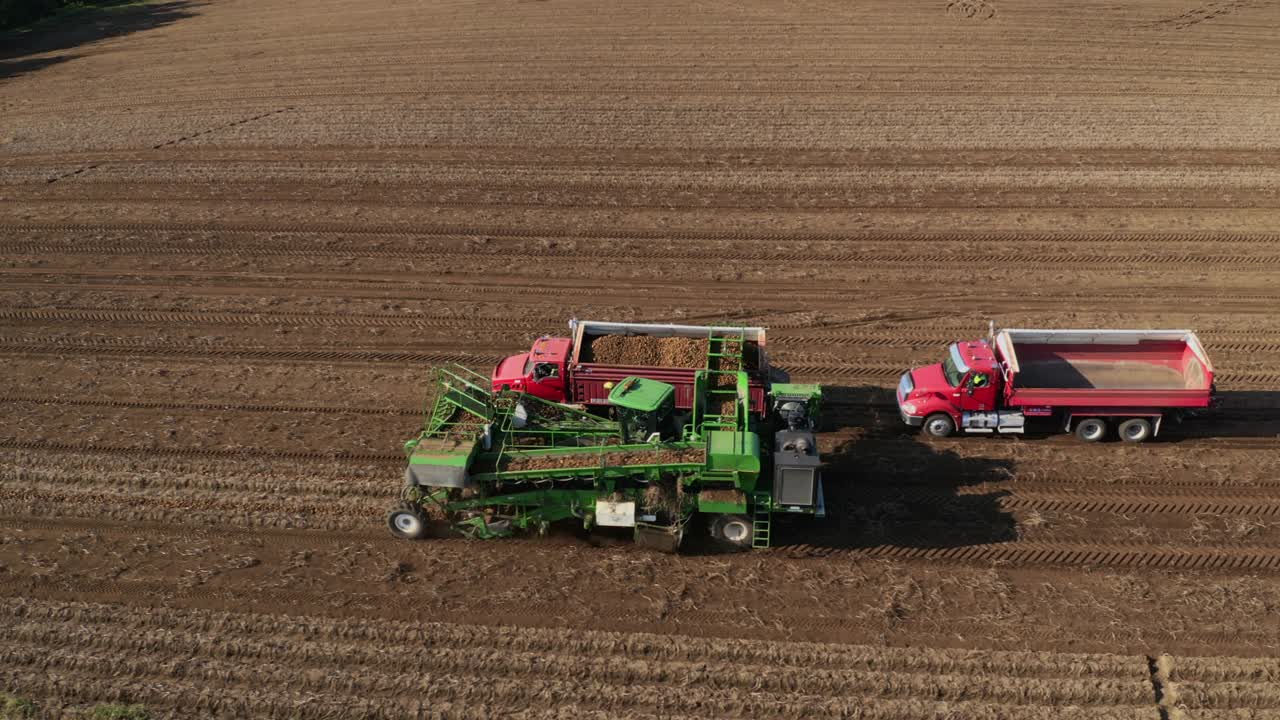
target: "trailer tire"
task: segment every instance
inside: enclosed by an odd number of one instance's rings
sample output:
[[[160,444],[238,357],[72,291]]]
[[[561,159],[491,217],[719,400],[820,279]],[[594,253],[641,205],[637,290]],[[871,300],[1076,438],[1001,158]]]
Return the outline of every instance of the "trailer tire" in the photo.
[[[956,427],[954,419],[949,415],[945,413],[936,413],[927,417],[922,426],[924,432],[928,435],[941,438],[951,436],[955,431]]]
[[[1102,440],[1106,436],[1107,430],[1107,424],[1105,420],[1101,418],[1084,418],[1078,422],[1075,431],[1077,438],[1084,442],[1097,442]]]
[[[395,537],[412,540],[420,539],[425,536],[427,528],[426,519],[417,508],[406,505],[394,509],[387,514],[387,526]]]
[[[719,514],[714,516],[709,525],[709,531],[712,541],[721,548],[731,550],[746,550],[752,546],[753,526],[751,519],[743,515],[729,514]]]
[[[1118,430],[1120,438],[1125,442],[1138,443],[1144,442],[1152,436],[1152,423],[1148,420],[1144,418],[1132,418],[1125,421],[1119,426]]]

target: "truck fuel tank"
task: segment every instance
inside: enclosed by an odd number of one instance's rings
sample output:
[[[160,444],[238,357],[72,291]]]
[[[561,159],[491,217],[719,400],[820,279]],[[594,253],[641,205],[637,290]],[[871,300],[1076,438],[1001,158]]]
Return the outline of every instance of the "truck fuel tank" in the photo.
[[[1024,433],[1025,417],[1021,411],[991,411],[987,412],[962,412],[961,425],[966,432],[983,433],[999,432],[1004,433]]]

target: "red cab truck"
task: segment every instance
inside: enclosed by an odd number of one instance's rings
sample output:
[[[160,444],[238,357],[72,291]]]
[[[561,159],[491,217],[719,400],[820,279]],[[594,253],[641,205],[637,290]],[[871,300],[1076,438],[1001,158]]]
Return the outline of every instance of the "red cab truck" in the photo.
[[[535,341],[530,351],[505,358],[493,369],[492,382],[494,391],[510,388],[556,402],[589,406],[609,406],[608,397],[612,385],[632,375],[674,385],[676,407],[682,409],[692,408],[694,385],[695,368],[648,365],[632,366],[595,363],[591,345],[604,336],[626,336],[675,337],[706,339],[713,333],[743,337],[743,351],[750,382],[749,410],[755,414],[766,412],[765,395],[769,369],[765,348],[766,334],[764,328],[752,328],[616,323],[574,320],[570,322],[570,337],[541,337]]]
[[[1094,442],[1107,438],[1113,429],[1123,441],[1142,442],[1158,435],[1163,420],[1210,406],[1214,393],[1214,369],[1196,333],[1186,330],[1051,330],[1005,329],[985,340],[953,343],[943,362],[911,370],[902,376],[896,392],[902,421],[933,436],[945,437],[959,430],[968,433],[1023,433],[1030,423],[1075,434],[1083,441]]]

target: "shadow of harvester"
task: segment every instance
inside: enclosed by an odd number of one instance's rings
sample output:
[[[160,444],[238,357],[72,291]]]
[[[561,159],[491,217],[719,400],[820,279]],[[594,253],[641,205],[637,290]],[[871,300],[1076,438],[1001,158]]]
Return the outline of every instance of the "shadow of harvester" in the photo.
[[[204,3],[193,0],[173,0],[167,2],[120,6],[124,3],[101,3],[97,6],[84,8],[65,16],[49,19],[29,30],[0,32],[0,80],[40,70],[78,57],[76,53],[55,54],[89,45],[99,41],[160,27],[195,15],[194,9]]]
[[[801,545],[843,549],[896,546],[907,548],[945,548],[1007,542],[1017,540],[1016,520],[999,502],[1008,492],[984,492],[974,486],[1012,478],[1012,461],[960,456],[954,451],[932,447],[911,435],[895,434],[886,436],[862,437],[843,442],[825,456],[824,489],[828,516],[824,521],[780,516],[774,545]]]

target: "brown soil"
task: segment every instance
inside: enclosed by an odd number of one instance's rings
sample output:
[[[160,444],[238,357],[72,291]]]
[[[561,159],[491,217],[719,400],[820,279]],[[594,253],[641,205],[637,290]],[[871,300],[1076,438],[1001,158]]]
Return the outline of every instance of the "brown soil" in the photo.
[[[603,465],[610,466],[645,465],[675,463],[701,463],[704,459],[705,453],[701,448],[694,449],[616,452],[603,453]],[[566,468],[592,467],[601,463],[601,452],[584,452],[549,456],[508,457],[503,466],[504,471],[520,471]]]
[[[98,701],[145,702],[155,717],[674,717],[1274,717],[1280,605],[1280,313],[1280,114],[1276,113],[1275,2],[892,2],[613,2],[590,14],[573,2],[452,3],[177,2],[123,8],[61,35],[16,41],[0,52],[0,405],[0,691],[33,699],[48,717],[77,717]],[[403,441],[421,427],[430,365],[457,360],[482,373],[574,317],[619,321],[767,325],[770,359],[795,380],[824,383],[826,522],[778,521],[772,552],[711,555],[691,532],[690,555],[666,556],[562,536],[548,540],[395,542],[382,525],[401,483]],[[1165,443],[1078,445],[1069,437],[921,439],[899,423],[891,392],[904,368],[938,361],[947,342],[984,335],[988,317],[1007,327],[1194,327],[1208,343],[1225,409],[1161,429]],[[702,367],[702,347],[685,349],[688,367]]]

